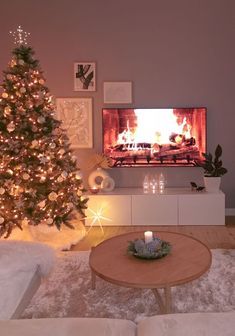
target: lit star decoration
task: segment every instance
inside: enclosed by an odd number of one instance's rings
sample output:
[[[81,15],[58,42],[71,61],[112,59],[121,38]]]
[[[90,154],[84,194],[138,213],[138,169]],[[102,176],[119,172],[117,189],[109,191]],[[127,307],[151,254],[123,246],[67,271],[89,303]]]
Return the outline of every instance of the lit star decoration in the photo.
[[[10,34],[13,36],[14,40],[14,44],[19,45],[19,46],[22,45],[27,45],[27,39],[30,34],[30,33],[25,32],[21,27],[22,26],[18,26],[17,30],[15,31],[10,31]]]
[[[88,208],[88,211],[90,211],[92,215],[91,216],[87,216],[86,219],[91,219],[92,221],[90,225],[90,229],[87,231],[89,232],[92,227],[97,223],[98,223],[102,231],[102,233],[104,233],[102,225],[102,222],[103,220],[108,221],[113,221],[109,218],[104,216],[103,215],[105,209],[102,207],[96,210],[96,211],[90,208]]]

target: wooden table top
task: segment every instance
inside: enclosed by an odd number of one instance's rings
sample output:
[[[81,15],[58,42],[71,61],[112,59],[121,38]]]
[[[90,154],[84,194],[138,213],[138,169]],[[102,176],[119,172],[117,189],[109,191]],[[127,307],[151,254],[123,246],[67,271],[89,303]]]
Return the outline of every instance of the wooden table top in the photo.
[[[180,233],[166,232],[157,232],[155,229],[153,232],[154,236],[169,242],[172,246],[171,253],[161,259],[147,260],[137,258],[127,254],[128,242],[135,239],[144,238],[144,231],[127,233],[106,240],[101,243],[92,249],[89,262],[92,270],[95,274],[107,281],[124,287],[145,288],[164,288],[168,286],[174,286],[186,283],[198,278],[210,268],[212,258],[211,253],[208,247],[200,241],[191,237]]]

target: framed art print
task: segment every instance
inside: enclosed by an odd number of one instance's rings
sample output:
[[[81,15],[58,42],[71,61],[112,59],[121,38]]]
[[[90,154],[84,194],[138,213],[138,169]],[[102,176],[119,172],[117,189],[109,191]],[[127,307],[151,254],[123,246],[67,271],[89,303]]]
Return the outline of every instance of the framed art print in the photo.
[[[132,82],[127,81],[129,82],[104,82],[104,103],[118,104],[122,103],[123,104],[128,104],[132,103]]]
[[[74,63],[74,90],[77,91],[95,91],[96,89],[96,64],[93,62],[78,62]]]
[[[57,115],[58,119],[62,121],[63,128],[66,129],[70,142],[72,148],[92,148],[93,144],[92,123],[92,98],[57,98],[56,101]]]

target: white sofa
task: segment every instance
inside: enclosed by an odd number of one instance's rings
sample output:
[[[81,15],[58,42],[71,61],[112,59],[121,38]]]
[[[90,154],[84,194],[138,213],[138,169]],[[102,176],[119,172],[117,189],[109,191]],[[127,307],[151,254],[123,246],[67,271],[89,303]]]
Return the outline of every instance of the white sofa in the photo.
[[[134,322],[126,320],[99,318],[47,318],[27,320],[16,320],[0,321],[0,335],[5,336],[16,336],[20,335],[29,336],[49,336],[53,335],[60,336],[235,336],[235,312],[223,313],[210,313],[176,314],[162,315],[146,318],[136,325]]]
[[[55,258],[55,253],[53,249],[43,244],[31,242],[1,240],[0,243],[0,320],[3,319],[18,318],[29,302],[41,283],[41,278],[47,276],[53,266]]]

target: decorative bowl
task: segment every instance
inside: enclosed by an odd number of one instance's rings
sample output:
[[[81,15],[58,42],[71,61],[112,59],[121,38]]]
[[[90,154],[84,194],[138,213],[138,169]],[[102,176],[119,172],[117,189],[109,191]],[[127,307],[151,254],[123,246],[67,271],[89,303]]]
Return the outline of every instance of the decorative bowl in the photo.
[[[158,238],[153,238],[152,242],[145,243],[144,239],[137,239],[133,241],[129,241],[129,244],[127,249],[128,253],[129,254],[142,259],[159,259],[169,254],[171,250],[171,246],[169,242],[164,241]]]

